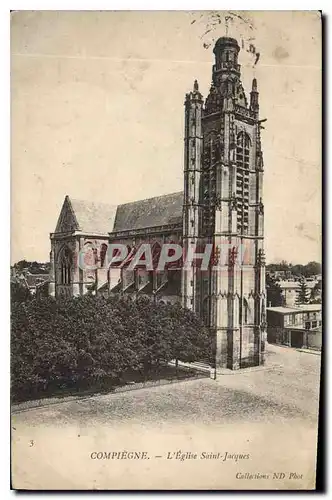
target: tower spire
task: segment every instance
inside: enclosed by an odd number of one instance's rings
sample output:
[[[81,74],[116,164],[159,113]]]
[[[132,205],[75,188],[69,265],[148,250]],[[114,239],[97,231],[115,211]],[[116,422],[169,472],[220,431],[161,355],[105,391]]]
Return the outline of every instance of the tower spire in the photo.
[[[255,77],[252,81],[252,89],[250,93],[250,110],[256,115],[256,119],[258,117],[259,109],[259,94],[257,88],[257,81]]]
[[[199,85],[195,79],[192,92],[186,94],[185,107],[185,134],[184,169],[184,194],[183,217],[183,247],[187,253],[192,244],[196,245],[199,235],[200,208],[199,203],[199,198],[201,178],[201,158],[203,145],[202,142],[202,121],[203,97],[199,90]],[[182,302],[184,306],[195,310],[197,273],[194,267],[190,270],[182,269]]]
[[[225,31],[226,37],[228,37],[228,33],[229,23],[228,25],[229,20],[232,20],[232,17],[230,16],[225,16]]]
[[[250,91],[250,108],[248,104],[238,62],[240,47],[237,41],[228,35],[217,39],[214,47],[215,63],[212,70],[212,84],[203,111],[201,123],[202,135],[202,144],[199,204],[197,208],[200,215],[198,239],[199,244],[208,242],[214,249],[223,248],[226,240],[229,247],[229,259],[225,262],[228,272],[222,273],[212,265],[206,273],[187,278],[187,295],[190,300],[190,281],[197,284],[194,305],[206,324],[216,334],[215,349],[216,365],[235,369],[262,364],[264,360],[265,324],[265,294],[264,241],[264,216],[262,187],[263,183],[263,166],[260,134],[258,80],[253,79]],[[250,256],[247,264],[242,263],[239,253],[239,245],[244,245]],[[195,241],[190,232],[191,241]],[[190,224],[186,226],[192,231]]]
[[[218,39],[213,50],[215,57],[215,64],[213,67],[213,77],[214,81],[223,77],[226,73],[227,75],[232,74],[235,76],[240,77],[240,66],[238,63],[238,56],[240,48],[236,39],[226,36]]]

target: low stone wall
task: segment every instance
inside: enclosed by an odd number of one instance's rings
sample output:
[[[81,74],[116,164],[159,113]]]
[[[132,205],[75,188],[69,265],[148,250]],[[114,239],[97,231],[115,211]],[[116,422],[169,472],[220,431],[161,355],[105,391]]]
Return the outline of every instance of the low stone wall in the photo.
[[[307,335],[308,341],[308,348],[322,349],[322,331],[320,330],[316,330],[316,331],[308,333]]]
[[[204,378],[208,378],[209,374],[205,373],[202,371],[198,371],[194,374],[186,377],[178,378],[167,379],[153,380],[144,382],[140,382],[117,387],[111,393],[119,393],[146,388],[158,386],[162,386],[182,382]]]

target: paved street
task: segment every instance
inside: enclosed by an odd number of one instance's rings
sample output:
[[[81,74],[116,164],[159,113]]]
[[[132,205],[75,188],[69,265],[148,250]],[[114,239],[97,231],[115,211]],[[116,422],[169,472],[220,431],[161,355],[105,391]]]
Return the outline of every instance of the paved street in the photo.
[[[13,414],[12,422],[14,486],[16,475],[19,486],[32,487],[38,485],[48,488],[76,488],[80,487],[99,488],[146,488],[150,487],[177,488],[234,488],[235,471],[271,473],[275,470],[302,474],[302,480],[274,483],[273,488],[296,488],[313,487],[319,387],[320,355],[298,351],[288,348],[268,346],[267,365],[264,369],[220,375],[217,380],[204,379],[112,395],[103,395],[36,408]],[[179,464],[166,459],[167,452],[179,450],[212,452],[249,453],[251,459],[244,464],[229,462],[222,466],[218,460],[188,461],[179,463],[182,471],[179,475]],[[147,450],[151,461],[127,461],[91,460],[91,451],[110,451],[114,450]],[[237,488],[265,488],[267,484],[262,481],[239,482]]]

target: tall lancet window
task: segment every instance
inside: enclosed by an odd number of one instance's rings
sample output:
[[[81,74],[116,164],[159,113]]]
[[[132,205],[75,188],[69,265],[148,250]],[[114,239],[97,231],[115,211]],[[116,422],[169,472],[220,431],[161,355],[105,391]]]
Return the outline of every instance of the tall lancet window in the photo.
[[[100,250],[100,267],[103,268],[106,263],[107,266],[106,258],[108,247],[106,244],[102,244]]]
[[[210,318],[209,314],[210,310],[209,311],[210,305],[210,301],[209,297],[205,297],[203,301],[202,312],[203,321],[206,326],[209,326]]]
[[[60,283],[66,285],[71,284],[72,257],[72,253],[68,247],[65,247],[62,251],[60,257]]]
[[[249,188],[249,170],[250,156],[251,140],[248,134],[244,132],[240,132],[237,137],[236,152],[237,175],[236,182],[237,212],[237,229],[240,234],[248,234]]]

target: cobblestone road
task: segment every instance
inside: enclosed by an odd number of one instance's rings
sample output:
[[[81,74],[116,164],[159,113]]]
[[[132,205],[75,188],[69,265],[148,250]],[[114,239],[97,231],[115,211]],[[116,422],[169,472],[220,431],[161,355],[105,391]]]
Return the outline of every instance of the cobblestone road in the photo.
[[[19,477],[19,485],[29,488],[38,484],[51,488],[63,487],[74,488],[78,485],[92,488],[133,487],[137,488],[156,487],[170,487],[169,480],[177,481],[175,487],[233,487],[230,482],[235,468],[221,478],[214,460],[198,483],[198,476],[191,473],[190,482],[186,475],[174,476],[173,463],[166,468],[153,469],[159,465],[157,460],[149,462],[149,468],[135,462],[130,468],[108,467],[106,462],[91,463],[90,455],[93,450],[145,449],[152,457],[165,456],[168,450],[182,449],[215,451],[219,449],[250,453],[251,458],[249,470],[255,471],[265,463],[271,471],[276,467],[287,470],[296,465],[306,476],[305,485],[312,485],[314,471],[319,389],[320,355],[297,351],[289,348],[269,346],[266,367],[262,370],[231,373],[219,376],[216,380],[204,379],[112,395],[103,395],[41,407],[13,414],[12,425],[14,479]],[[286,487],[304,487],[295,481]],[[266,487],[262,481],[258,487]],[[183,473],[186,466],[183,462]]]

